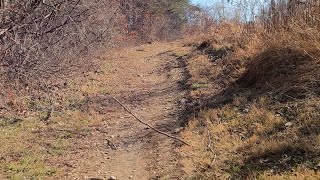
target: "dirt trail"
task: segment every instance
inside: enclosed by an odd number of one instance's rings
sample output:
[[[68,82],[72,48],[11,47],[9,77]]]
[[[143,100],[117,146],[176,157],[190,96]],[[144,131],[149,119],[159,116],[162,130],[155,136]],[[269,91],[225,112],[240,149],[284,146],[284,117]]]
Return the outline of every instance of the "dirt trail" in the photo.
[[[118,105],[105,95],[100,97],[102,101],[106,101],[109,105],[104,123],[95,127],[90,136],[84,138],[78,148],[74,150],[74,154],[69,157],[70,161],[68,164],[72,170],[65,175],[67,179],[87,179],[94,178],[107,179],[112,176],[118,179],[180,179],[182,173],[178,160],[178,155],[175,151],[175,148],[182,144],[157,133],[156,133],[138,122]],[[108,78],[107,83],[110,88],[111,95],[116,97],[128,107],[136,114],[147,122],[165,132],[175,134],[179,129],[179,106],[182,107],[180,103],[184,95],[179,86],[178,82],[182,80],[182,70],[179,66],[179,60],[177,52],[186,51],[178,41],[173,43],[155,43],[139,47],[122,50],[105,56],[106,61],[110,63],[110,68],[107,75]]]

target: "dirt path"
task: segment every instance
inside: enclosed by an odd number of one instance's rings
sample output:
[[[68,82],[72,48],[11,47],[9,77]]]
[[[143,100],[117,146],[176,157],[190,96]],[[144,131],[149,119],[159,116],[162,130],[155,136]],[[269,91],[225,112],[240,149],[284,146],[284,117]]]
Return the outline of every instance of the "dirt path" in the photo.
[[[103,179],[107,179],[112,176],[118,179],[180,179],[182,173],[178,161],[178,155],[174,149],[182,144],[157,133],[147,128],[135,120],[117,104],[113,102],[106,95],[99,97],[101,101],[105,101],[109,105],[106,110],[105,119],[101,125],[95,127],[90,136],[85,137],[70,159],[69,165],[72,170],[65,175],[67,179],[91,179],[96,178]],[[187,50],[178,42],[172,43],[156,43],[128,49],[116,52],[111,55],[106,55],[105,59],[110,63],[110,68],[107,75],[108,78],[107,83],[111,92],[110,94],[116,97],[121,101],[135,113],[147,122],[165,132],[175,134],[179,129],[179,107],[183,98],[184,94],[181,90],[178,82],[183,79],[182,74],[182,70],[179,66],[179,62],[178,53]]]

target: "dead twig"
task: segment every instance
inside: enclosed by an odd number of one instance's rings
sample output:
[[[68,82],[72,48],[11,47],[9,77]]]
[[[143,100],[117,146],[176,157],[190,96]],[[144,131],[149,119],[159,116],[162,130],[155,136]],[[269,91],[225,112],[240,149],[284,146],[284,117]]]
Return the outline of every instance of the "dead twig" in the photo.
[[[183,143],[184,144],[188,146],[189,146],[191,145],[186,142],[182,140],[167,133],[161,131],[150,125],[142,120],[138,117],[129,109],[122,103],[116,98],[115,97],[111,97],[118,103],[129,113],[138,121],[143,124],[147,126],[158,133],[166,136],[170,138],[178,141]]]

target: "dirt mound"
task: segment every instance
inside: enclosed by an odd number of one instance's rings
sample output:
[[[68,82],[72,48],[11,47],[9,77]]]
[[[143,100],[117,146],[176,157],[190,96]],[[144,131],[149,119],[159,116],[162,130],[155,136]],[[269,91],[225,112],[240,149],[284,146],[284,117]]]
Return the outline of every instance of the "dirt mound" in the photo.
[[[319,60],[315,57],[319,57],[319,55],[315,56],[304,51],[291,48],[282,48],[272,47],[254,57],[249,65],[247,70],[241,78],[236,82],[246,88],[254,88],[259,91],[256,93],[263,93],[280,94],[288,97],[297,98],[304,98],[308,95],[319,95],[320,91],[320,73]]]

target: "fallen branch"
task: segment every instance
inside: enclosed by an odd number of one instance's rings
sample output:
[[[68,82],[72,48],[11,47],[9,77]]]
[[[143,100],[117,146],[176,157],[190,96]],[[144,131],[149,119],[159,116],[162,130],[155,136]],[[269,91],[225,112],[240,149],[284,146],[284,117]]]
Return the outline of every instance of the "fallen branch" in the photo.
[[[129,113],[137,120],[141,123],[147,126],[158,133],[164,135],[168,137],[176,140],[179,141],[188,146],[191,146],[188,143],[182,140],[167,133],[161,131],[150,125],[142,120],[138,117],[122,103],[116,98],[115,97],[111,97],[118,103]]]

